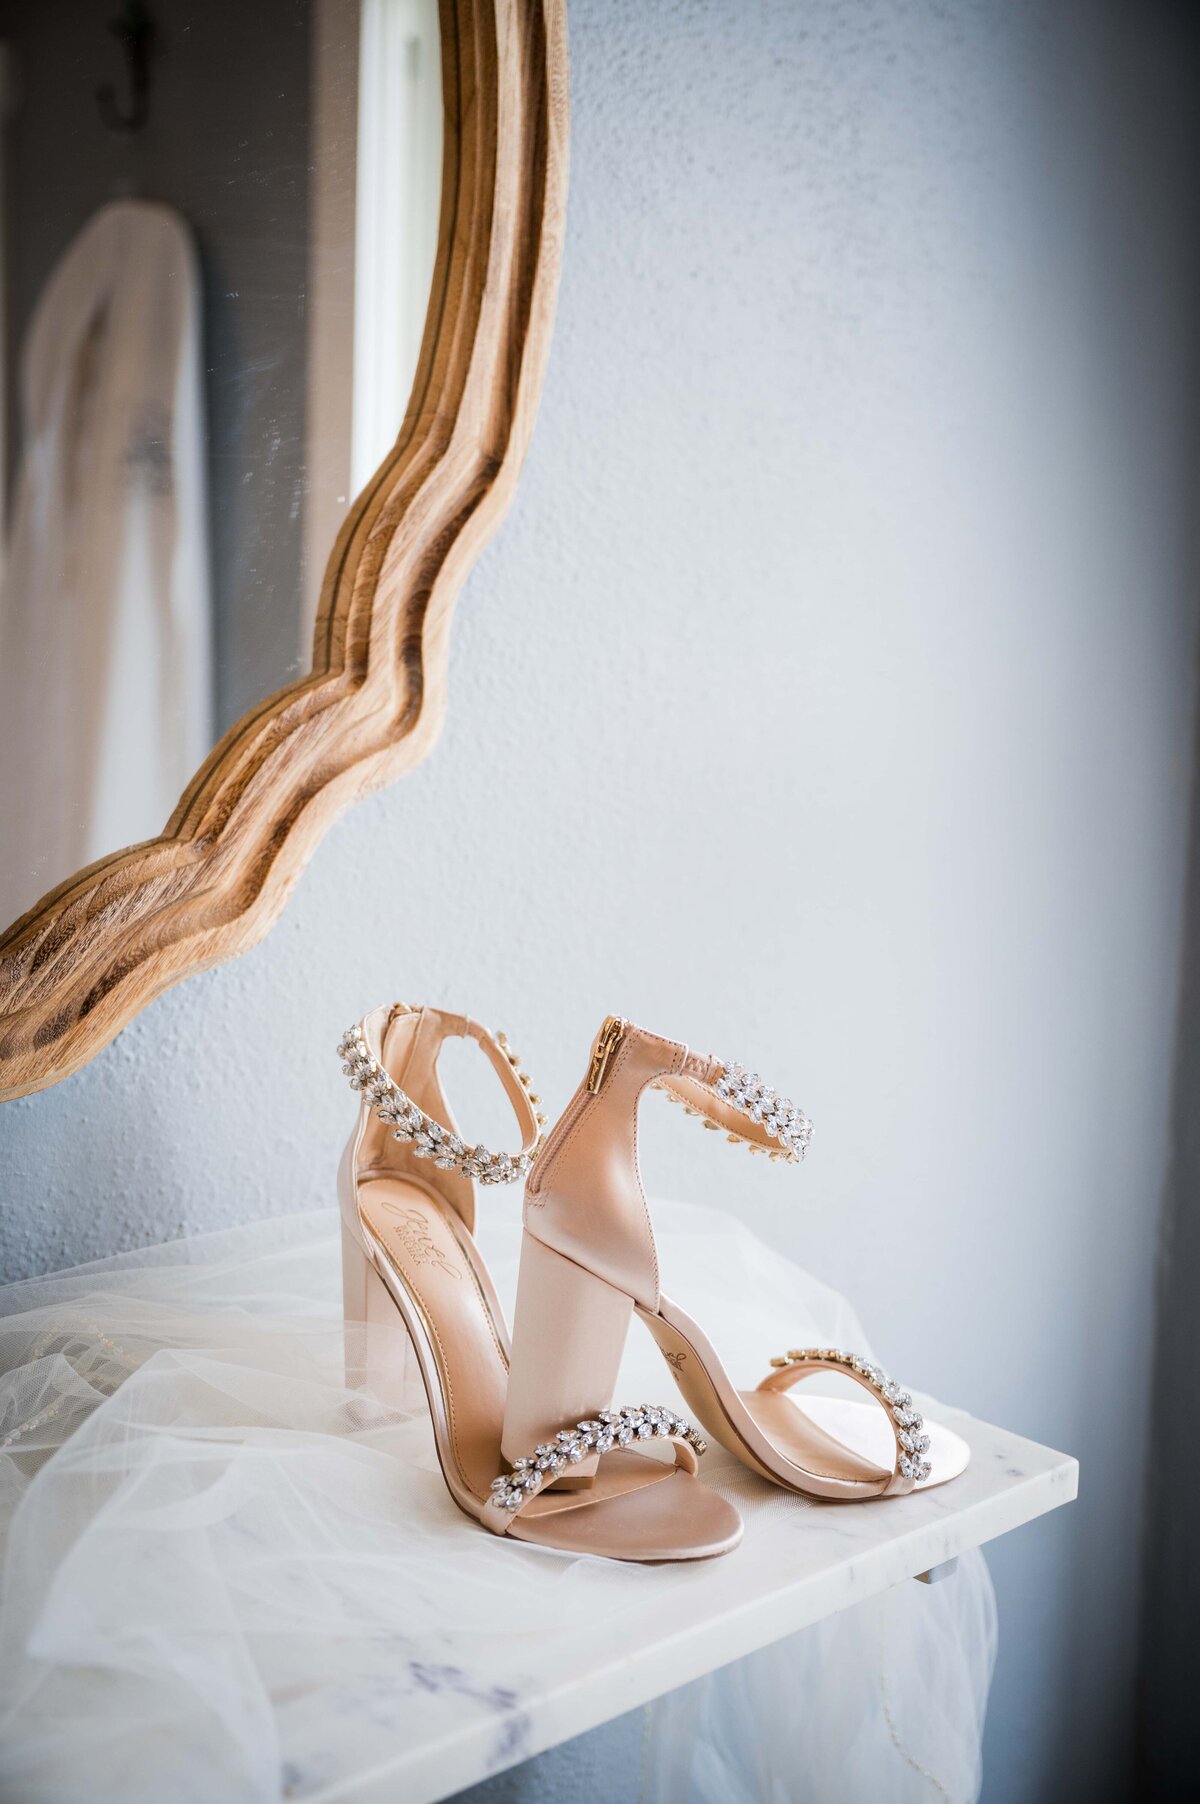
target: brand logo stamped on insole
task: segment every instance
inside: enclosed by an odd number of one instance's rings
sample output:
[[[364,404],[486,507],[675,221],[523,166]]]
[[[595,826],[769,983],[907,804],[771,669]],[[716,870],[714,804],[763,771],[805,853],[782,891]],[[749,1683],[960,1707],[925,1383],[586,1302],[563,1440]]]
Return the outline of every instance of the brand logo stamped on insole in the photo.
[[[685,1352],[673,1352],[664,1350],[663,1355],[668,1364],[676,1371],[680,1371],[684,1364],[686,1357]]]
[[[415,1208],[402,1209],[397,1203],[384,1204],[386,1212],[394,1217],[398,1236],[412,1262],[418,1266],[431,1264],[456,1280],[461,1280],[461,1273],[436,1244],[429,1230],[427,1219]]]

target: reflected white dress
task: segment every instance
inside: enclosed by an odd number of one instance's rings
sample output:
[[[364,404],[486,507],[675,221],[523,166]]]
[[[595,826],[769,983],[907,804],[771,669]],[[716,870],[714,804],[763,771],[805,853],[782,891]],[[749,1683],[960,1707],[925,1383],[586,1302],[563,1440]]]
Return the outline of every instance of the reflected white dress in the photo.
[[[106,205],[79,233],[51,274],[28,329],[20,366],[22,454],[0,596],[0,928],[81,867],[162,830],[212,741],[210,618],[199,274],[192,238],[183,218],[164,204],[128,200]]]
[[[128,1804],[354,1800],[385,1775],[406,1723],[467,1707],[429,1677],[470,1662],[519,1675],[521,1636],[585,1634],[596,1613],[627,1608],[630,1587],[655,1582],[644,1570],[538,1550],[536,1559],[481,1531],[453,1508],[440,1478],[418,1381],[390,1406],[344,1388],[337,1217],[323,1210],[152,1248],[0,1290],[0,1530],[6,1540],[0,1638],[0,1797]],[[645,1712],[639,1794],[646,1804],[902,1804],[978,1797],[982,1727],[997,1637],[990,1582],[977,1552],[938,1586],[905,1583],[658,1701]],[[714,1323],[733,1362],[757,1371],[766,1345],[823,1342],[869,1348],[847,1304],[722,1214],[656,1202],[655,1223],[678,1293]],[[515,1289],[519,1201],[489,1193],[479,1238],[507,1309]],[[632,1334],[621,1394],[658,1397],[664,1371],[649,1336]],[[709,1457],[705,1474],[731,1495],[759,1480]],[[538,1795],[536,1765],[499,1781],[505,1800]],[[581,1769],[572,1804],[610,1796],[608,1781]],[[802,1535],[806,1504],[779,1492]]]

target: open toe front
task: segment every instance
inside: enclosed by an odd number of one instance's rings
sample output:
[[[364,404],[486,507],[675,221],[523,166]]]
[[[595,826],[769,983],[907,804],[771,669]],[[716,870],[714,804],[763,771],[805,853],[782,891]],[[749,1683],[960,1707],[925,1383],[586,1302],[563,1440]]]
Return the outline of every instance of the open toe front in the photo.
[[[658,1343],[691,1412],[719,1442],[760,1475],[784,1487],[815,1498],[851,1502],[896,1495],[950,1481],[964,1471],[970,1459],[969,1445],[950,1429],[925,1421],[911,1394],[868,1358],[833,1347],[795,1348],[771,1361],[771,1370],[755,1390],[735,1390],[716,1351],[696,1322],[664,1295],[657,1313],[637,1311]],[[819,1393],[805,1381],[825,1374],[849,1380],[867,1395],[851,1399]],[[790,1394],[803,1384],[802,1396]]]
[[[742,1539],[742,1522],[736,1508],[688,1472],[638,1454],[612,1455],[612,1465],[620,1469],[607,1472],[603,1461],[591,1491],[544,1492],[510,1523],[509,1537],[569,1552],[647,1563],[711,1558],[732,1550]]]
[[[911,1394],[871,1360],[840,1348],[795,1348],[771,1361],[772,1370],[753,1393],[738,1398],[788,1462],[803,1469],[803,1476],[790,1482],[823,1495],[855,1497],[895,1495],[949,1481],[964,1471],[971,1455],[966,1441],[943,1426],[926,1423]],[[832,1397],[806,1389],[802,1400],[787,1394],[796,1386],[824,1372],[847,1378],[867,1393],[868,1401]]]
[[[794,1486],[802,1490],[809,1476],[870,1487],[875,1495],[883,1494],[892,1480],[895,1460],[895,1437],[885,1413],[873,1403],[811,1393],[800,1399],[778,1392],[759,1390],[739,1393],[739,1399],[759,1429],[794,1472]],[[927,1442],[924,1459],[930,1471],[919,1487],[926,1490],[960,1476],[970,1461],[970,1448],[963,1438],[940,1424],[924,1420],[922,1434]]]
[[[741,1540],[742,1524],[736,1508],[706,1487],[695,1474],[705,1443],[687,1421],[662,1406],[645,1405],[605,1411],[559,1432],[496,1478],[480,1518],[493,1532],[560,1550],[642,1562],[711,1558],[731,1550]],[[674,1464],[649,1452],[633,1452],[633,1442],[657,1442],[673,1454]],[[594,1475],[577,1488],[567,1488],[563,1482],[574,1470],[594,1465]]]

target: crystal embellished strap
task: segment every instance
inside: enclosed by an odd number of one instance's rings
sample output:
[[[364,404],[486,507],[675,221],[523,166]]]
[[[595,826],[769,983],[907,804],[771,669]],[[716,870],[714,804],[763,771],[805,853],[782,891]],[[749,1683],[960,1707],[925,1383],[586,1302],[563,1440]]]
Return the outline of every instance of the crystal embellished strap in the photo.
[[[740,1134],[728,1132],[728,1124],[717,1121],[673,1087],[672,1079],[662,1079],[658,1084],[672,1100],[681,1103],[689,1114],[702,1118],[707,1126],[717,1129],[725,1127],[728,1137],[774,1159],[797,1164],[804,1157],[813,1134],[813,1125],[804,1112],[738,1063],[719,1064],[720,1074],[711,1087],[727,1108],[745,1116],[765,1135],[779,1144],[773,1147]]]
[[[804,1157],[813,1134],[812,1123],[802,1110],[760,1080],[757,1074],[748,1074],[740,1063],[726,1063],[715,1087],[718,1095],[731,1107],[757,1124],[772,1138],[779,1142],[787,1162],[799,1162]]]
[[[516,1459],[510,1472],[494,1479],[483,1519],[501,1533],[517,1513],[531,1499],[573,1465],[581,1463],[587,1457],[654,1438],[669,1438],[701,1456],[707,1449],[706,1443],[689,1422],[664,1406],[645,1405],[598,1412],[597,1418],[582,1420],[571,1428],[560,1430],[553,1441],[539,1445],[531,1455]]]
[[[780,1372],[802,1368],[839,1370],[856,1379],[875,1395],[887,1414],[896,1436],[898,1452],[896,1471],[903,1478],[919,1484],[930,1477],[931,1465],[927,1457],[930,1445],[929,1436],[923,1433],[923,1416],[914,1408],[912,1394],[892,1379],[875,1363],[839,1348],[790,1349],[787,1354],[771,1359],[771,1366]]]
[[[702,1120],[707,1129],[725,1131],[727,1139],[780,1162],[798,1163],[803,1159],[813,1135],[813,1125],[804,1112],[759,1079],[758,1074],[747,1074],[741,1064],[724,1064],[714,1061],[721,1075],[710,1086],[728,1109],[746,1116],[766,1137],[779,1143],[774,1146],[745,1134],[730,1130],[728,1119],[716,1120],[702,1102],[698,1105],[694,1098],[710,1087],[708,1079],[685,1070],[681,1080],[699,1086],[689,1092],[676,1087],[681,1079],[663,1076],[652,1086],[663,1091],[671,1101],[682,1106],[687,1114]]]
[[[416,1157],[430,1159],[439,1169],[454,1170],[482,1184],[510,1183],[526,1177],[542,1142],[518,1154],[494,1153],[481,1144],[469,1146],[454,1131],[433,1119],[400,1088],[370,1052],[360,1024],[349,1028],[336,1048],[351,1088],[359,1092],[381,1121],[392,1127],[395,1140],[409,1144]],[[503,1035],[497,1035],[495,1043],[529,1097],[531,1109],[539,1099],[531,1093],[529,1080]]]

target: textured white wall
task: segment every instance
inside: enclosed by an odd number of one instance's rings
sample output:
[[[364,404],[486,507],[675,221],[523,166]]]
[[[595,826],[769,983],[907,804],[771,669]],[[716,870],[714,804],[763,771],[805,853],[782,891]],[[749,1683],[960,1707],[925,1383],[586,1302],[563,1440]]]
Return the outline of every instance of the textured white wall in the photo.
[[[545,398],[517,508],[463,594],[444,742],[412,780],[362,806],[327,839],[279,928],[255,954],[173,992],[69,1083],[3,1110],[6,1255],[14,1273],[328,1199],[348,1106],[331,1051],[344,1022],[383,997],[449,1001],[507,1028],[556,1106],[566,1099],[606,1010],[750,1060],[812,1112],[818,1136],[805,1170],[761,1166],[666,1109],[648,1137],[651,1187],[728,1207],[853,1297],[886,1361],[921,1385],[1082,1456],[1081,1503],[995,1547],[1002,1645],[989,1733],[989,1801],[1119,1797],[1124,1787],[1154,1220],[1162,1176],[1181,889],[1194,625],[1186,527],[1196,295],[1186,83],[1196,48],[1156,5],[1135,9],[1129,37],[1101,5],[816,0],[803,5],[575,0],[573,192],[561,307]]]

